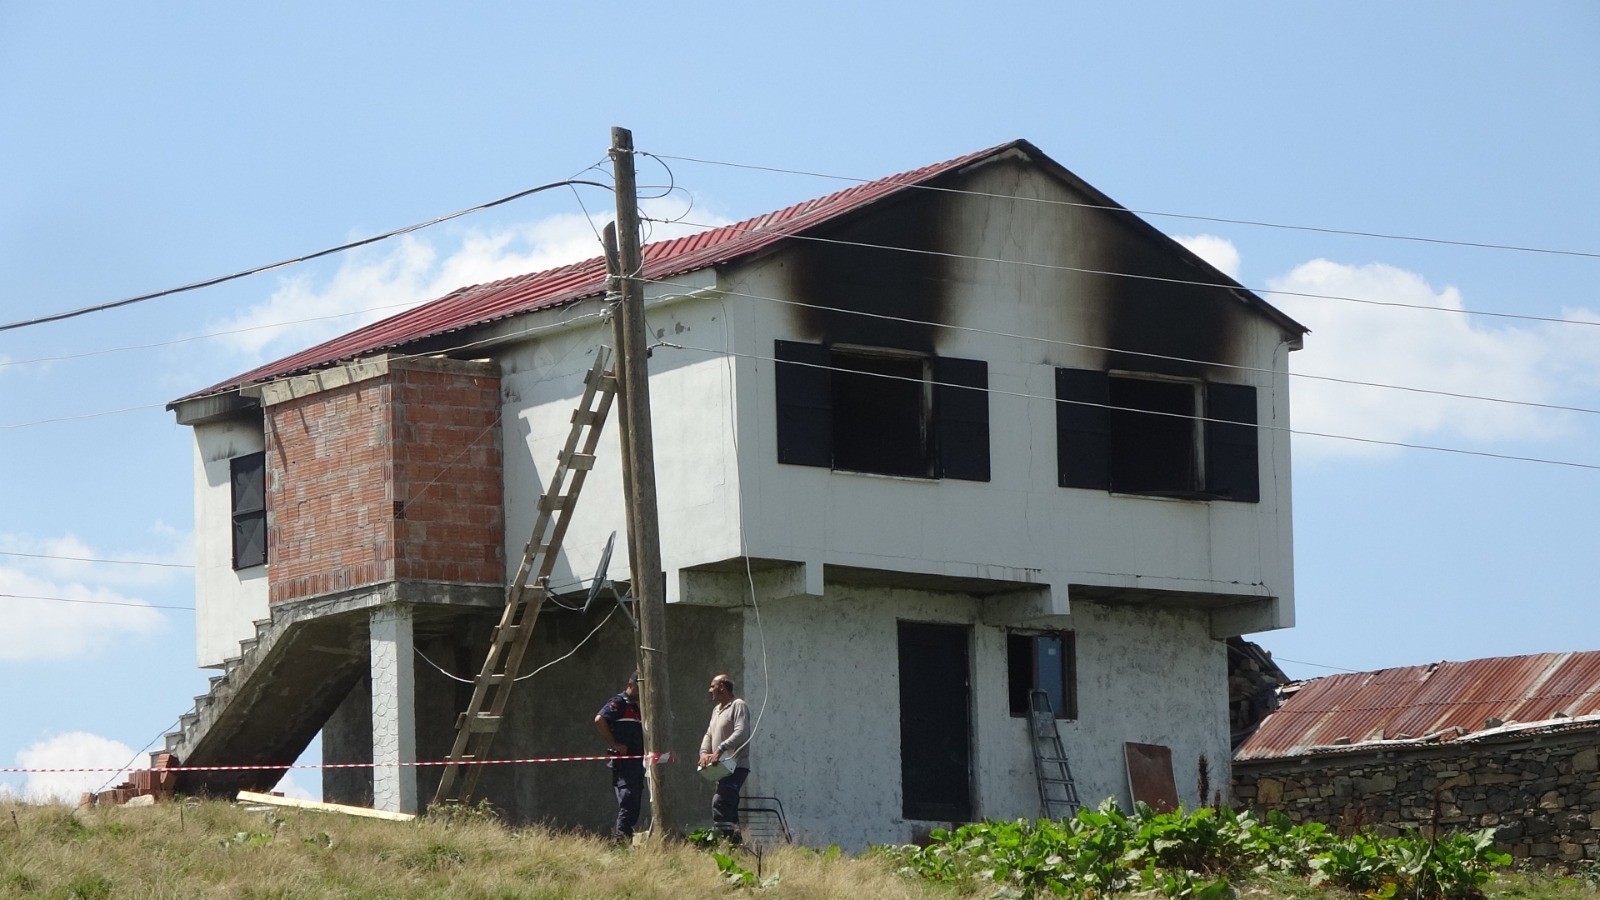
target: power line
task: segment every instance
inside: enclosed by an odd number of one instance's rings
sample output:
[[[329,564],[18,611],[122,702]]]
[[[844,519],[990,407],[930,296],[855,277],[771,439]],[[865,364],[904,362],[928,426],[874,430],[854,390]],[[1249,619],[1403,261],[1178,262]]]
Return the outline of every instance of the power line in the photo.
[[[1464,247],[1600,259],[1600,252],[1574,250],[1418,236],[1392,233],[1279,223],[1255,220],[1126,208],[1120,206],[989,193],[882,179],[869,179],[808,171],[672,155],[640,152],[642,156],[782,174],[789,174],[851,182],[859,184],[885,183],[904,188],[1106,211],[1118,213],[1326,234]]]
[[[165,404],[155,403],[98,412],[49,418],[24,422],[0,424],[0,430],[4,430],[70,421],[75,421],[112,415],[129,412],[163,408]]]
[[[1258,367],[1103,346],[912,318],[849,309],[717,288],[717,293],[818,310],[915,325],[942,328],[966,332],[1158,360],[1200,365],[1276,376],[1276,370]],[[1286,372],[1288,377],[1462,399],[1561,411],[1600,415],[1600,409],[1477,395],[1448,391],[1293,372]],[[672,282],[656,279],[640,279],[648,283],[671,286]]]
[[[653,346],[715,354],[726,353],[738,357],[828,371],[936,386],[959,388],[999,396],[1006,396],[1150,415],[1177,418],[1192,421],[1236,426],[1245,425],[1261,430],[1394,447],[1560,466],[1600,471],[1600,464],[1595,464],[1413,443],[1311,431],[1258,423],[1251,424],[1194,415],[1125,407],[1079,400],[1073,400],[991,388],[980,388],[969,385],[929,381],[922,379],[849,369],[791,360],[778,360],[774,357],[728,350],[721,350],[658,340]]]
[[[23,557],[39,559],[73,561],[79,562],[100,563],[193,569],[193,564],[168,563],[144,560],[112,559],[63,556],[27,553],[12,551],[0,551],[0,555]]]
[[[941,258],[1019,266],[1038,269],[1123,278],[1184,286],[1211,288],[1229,291],[1247,291],[1251,293],[1339,301],[1386,307],[1571,325],[1600,326],[1600,320],[1583,320],[1479,310],[1459,309],[1319,293],[1248,287],[1240,285],[1045,263],[961,254],[947,251],[928,250],[791,233],[784,235],[788,239],[867,249],[885,250]],[[701,223],[679,222],[702,228],[738,228],[738,225],[720,226]],[[760,228],[744,228],[743,233],[756,233]]]
[[[49,357],[41,357],[19,360],[0,360],[0,368],[51,362],[61,362],[120,352],[150,349],[252,332],[322,321],[326,321],[414,305],[407,303],[393,303],[347,311],[328,315],[283,321],[141,344],[119,346]]]
[[[497,206],[553,188],[577,185],[583,185],[612,190],[611,186],[597,182],[575,179],[564,179],[517,192],[504,197],[408,226],[300,256],[172,288],[72,310],[0,325],[0,331],[22,328],[71,318],[216,285],[268,271],[312,260],[410,233],[469,214]]]
[[[567,326],[593,318],[606,316],[606,311],[590,313],[547,325],[534,326],[504,335],[498,335],[419,353],[395,354],[397,360],[430,357],[483,345],[495,343]],[[0,424],[0,430],[4,430],[96,418],[128,412],[165,408],[165,403],[154,403],[111,410],[23,422]],[[191,399],[199,399],[231,393],[233,389],[226,389]]]
[[[98,605],[103,605],[142,608],[149,609],[162,609],[194,611],[196,607],[152,604],[116,601],[110,601],[31,595],[23,595],[8,593],[0,593],[0,597],[19,599]]]

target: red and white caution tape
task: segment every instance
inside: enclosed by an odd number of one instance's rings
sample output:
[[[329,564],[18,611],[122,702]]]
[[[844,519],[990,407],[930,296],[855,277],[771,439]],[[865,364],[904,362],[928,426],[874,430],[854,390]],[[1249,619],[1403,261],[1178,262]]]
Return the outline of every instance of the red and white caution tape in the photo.
[[[672,763],[675,757],[671,751],[666,753],[625,755],[611,754],[601,755],[456,761],[372,762],[274,765],[270,764],[197,766],[171,766],[152,770],[158,772],[238,771],[306,769],[333,769],[391,767],[409,767],[532,764],[622,760],[634,759],[643,760],[653,757],[652,765]],[[59,773],[127,772],[141,770],[136,767],[106,767],[38,768],[10,767],[0,769],[0,773],[26,773],[30,774]]]

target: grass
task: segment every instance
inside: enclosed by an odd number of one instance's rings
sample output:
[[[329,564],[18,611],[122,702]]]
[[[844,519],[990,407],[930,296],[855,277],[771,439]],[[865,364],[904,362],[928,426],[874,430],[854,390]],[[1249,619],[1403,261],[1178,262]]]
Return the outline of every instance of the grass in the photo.
[[[65,806],[0,805],[0,898],[107,898],[342,898],[471,898],[477,900],[536,898],[666,898],[729,896],[744,893],[800,898],[869,897],[963,899],[981,894],[963,894],[896,876],[888,863],[874,858],[833,858],[792,847],[766,854],[760,863],[763,879],[779,872],[779,883],[766,888],[742,888],[731,884],[708,852],[683,844],[620,850],[594,837],[535,829],[514,830],[478,817],[398,823],[274,807],[264,811],[217,800],[139,808],[114,807],[74,810]],[[734,854],[744,868],[757,869],[754,856]]]
[[[970,900],[994,896],[994,885],[964,889],[895,875],[893,863],[872,854],[859,858],[787,847],[767,854],[759,861],[747,854],[728,854],[738,866],[760,875],[733,882],[710,852],[686,844],[621,850],[593,837],[535,829],[511,829],[480,815],[397,823],[292,809],[249,807],[218,801],[150,806],[75,810],[65,806],[0,804],[0,898],[115,900],[123,898],[342,898],[469,898],[487,900],[534,898],[693,898],[756,894],[778,898],[928,898]],[[1486,889],[1488,897],[1522,900],[1593,900],[1600,897],[1600,865],[1571,876],[1537,871],[1505,873]],[[1309,887],[1299,878],[1273,876],[1247,881],[1234,894],[1241,900],[1353,900],[1355,895]]]

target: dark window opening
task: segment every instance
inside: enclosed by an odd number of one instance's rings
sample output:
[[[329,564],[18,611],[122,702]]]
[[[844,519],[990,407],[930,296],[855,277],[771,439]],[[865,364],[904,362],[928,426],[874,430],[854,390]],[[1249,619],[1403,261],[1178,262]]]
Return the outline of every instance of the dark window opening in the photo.
[[[1119,492],[1153,494],[1191,494],[1199,490],[1197,456],[1197,383],[1112,376],[1109,382],[1109,397],[1111,406],[1110,489]]]
[[[1074,636],[1072,632],[1051,632],[1038,634],[1010,633],[1007,641],[1008,691],[1011,716],[1025,716],[1029,713],[1032,691],[1043,690],[1048,697],[1056,718],[1074,720],[1078,717],[1075,678],[1075,659]]]
[[[831,397],[833,413],[833,469],[870,473],[930,477],[934,474],[927,422],[928,410],[924,358],[891,356],[834,349],[831,355]]]
[[[265,454],[259,452],[234,458],[230,462],[233,569],[242,569],[265,564],[267,560],[267,535],[265,489]]]
[[[916,355],[898,351],[837,347],[779,340],[775,342],[778,462],[876,474],[982,481],[990,480],[989,423],[986,363],[981,360]]]
[[[1259,447],[1255,386],[1113,375],[1102,370],[1056,369],[1058,474],[1060,486],[1149,495],[1252,502],[1260,500]]]

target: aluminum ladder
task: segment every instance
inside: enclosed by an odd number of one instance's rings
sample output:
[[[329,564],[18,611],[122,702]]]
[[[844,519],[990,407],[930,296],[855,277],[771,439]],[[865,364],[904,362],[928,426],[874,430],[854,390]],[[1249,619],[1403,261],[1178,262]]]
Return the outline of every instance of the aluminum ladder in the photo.
[[[490,645],[467,708],[457,719],[455,742],[446,760],[433,803],[465,802],[472,794],[493,738],[498,731],[537,618],[548,593],[548,579],[563,540],[582,485],[593,466],[598,440],[618,389],[616,374],[605,369],[611,353],[603,346],[596,351],[594,364],[586,374],[584,393],[571,419],[572,428],[545,493],[538,499],[536,521],[514,580],[507,588],[506,603],[499,625],[492,630]]]
[[[1033,755],[1040,797],[1044,816],[1051,819],[1065,819],[1075,815],[1080,805],[1075,785],[1060,736],[1054,711],[1048,693],[1037,689],[1030,692],[1029,722]]]

